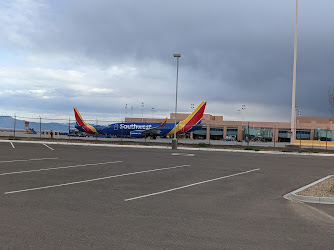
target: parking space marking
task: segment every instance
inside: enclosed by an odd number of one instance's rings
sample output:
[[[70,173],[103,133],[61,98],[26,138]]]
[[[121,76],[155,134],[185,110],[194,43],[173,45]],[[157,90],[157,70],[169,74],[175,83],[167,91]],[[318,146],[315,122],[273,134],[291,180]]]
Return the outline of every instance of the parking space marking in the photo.
[[[10,141],[10,143],[13,149],[14,148],[15,148],[14,144]]]
[[[71,185],[84,183],[102,180],[113,178],[121,177],[126,176],[138,174],[153,172],[165,170],[180,168],[188,166],[192,166],[190,165],[180,165],[182,166],[177,166],[164,168],[148,170],[135,172],[128,173],[110,176],[92,179],[74,182],[47,186],[20,190],[6,192],[3,194],[10,194],[23,192],[32,191],[38,190],[51,188],[58,187],[66,186]]]
[[[43,143],[43,145],[52,150],[54,150],[54,149]]]
[[[0,163],[7,163],[18,162],[33,161],[48,160],[54,160],[59,158],[57,157],[53,157],[55,158],[42,158],[34,159],[18,160],[14,160],[0,161]]]
[[[255,169],[238,173],[226,176],[220,177],[213,179],[208,180],[195,183],[179,187],[162,191],[154,193],[144,195],[127,199],[123,200],[125,201],[129,201],[138,199],[147,197],[152,196],[169,192],[181,189],[187,188],[193,186],[210,182],[231,177],[248,173],[260,170],[259,168],[257,169]]]
[[[196,154],[179,153],[173,153],[170,155],[175,156],[193,156]]]
[[[32,170],[19,171],[15,172],[1,173],[0,176],[7,175],[19,174],[26,173],[34,172],[45,171],[54,170],[63,169],[72,168],[88,166],[106,165],[107,164],[120,163],[124,161],[115,161],[113,162],[97,163],[89,164],[85,164],[70,166],[58,167],[48,168]]]

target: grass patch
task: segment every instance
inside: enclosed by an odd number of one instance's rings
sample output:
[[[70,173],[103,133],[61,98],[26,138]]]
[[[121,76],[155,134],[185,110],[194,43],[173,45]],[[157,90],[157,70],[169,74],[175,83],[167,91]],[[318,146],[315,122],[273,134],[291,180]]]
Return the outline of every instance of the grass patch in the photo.
[[[280,152],[294,152],[291,150],[283,150]]]
[[[260,149],[256,148],[249,147],[245,147],[244,150],[251,150],[256,151],[260,151]]]
[[[207,147],[211,145],[203,142],[200,143],[198,143],[198,146],[201,147]]]
[[[14,137],[10,137],[7,139],[12,140],[21,140],[21,138]]]

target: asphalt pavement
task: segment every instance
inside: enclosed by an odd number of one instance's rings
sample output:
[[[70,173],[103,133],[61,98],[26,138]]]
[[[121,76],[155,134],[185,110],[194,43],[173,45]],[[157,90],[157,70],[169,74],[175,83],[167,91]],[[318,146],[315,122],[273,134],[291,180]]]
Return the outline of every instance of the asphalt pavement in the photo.
[[[223,152],[115,147],[17,143],[0,142],[0,246],[5,249],[186,249],[332,249],[334,244],[334,207],[330,205],[301,203],[284,199],[283,195],[323,177],[334,174],[333,157],[294,155],[278,155],[232,152]]]

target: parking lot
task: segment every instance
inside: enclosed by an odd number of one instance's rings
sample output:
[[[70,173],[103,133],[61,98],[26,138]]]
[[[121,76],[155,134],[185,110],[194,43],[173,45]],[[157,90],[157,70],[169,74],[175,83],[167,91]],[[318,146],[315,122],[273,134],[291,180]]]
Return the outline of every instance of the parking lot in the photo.
[[[271,249],[319,248],[332,249],[334,242],[334,209],[332,205],[298,203],[284,199],[283,195],[323,177],[334,174],[333,157],[258,154],[252,153],[220,152],[141,148],[19,143],[15,142],[0,142],[0,197],[1,223],[0,245],[4,248],[15,249],[19,248],[32,249],[43,248],[54,249],[64,248],[87,249],[206,249],[238,248]]]

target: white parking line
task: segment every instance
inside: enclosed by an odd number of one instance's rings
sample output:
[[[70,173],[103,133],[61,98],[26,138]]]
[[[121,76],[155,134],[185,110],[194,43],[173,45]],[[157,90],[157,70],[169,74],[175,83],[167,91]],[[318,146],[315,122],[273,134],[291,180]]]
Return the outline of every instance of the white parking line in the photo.
[[[57,167],[51,168],[39,169],[33,170],[29,170],[13,172],[4,173],[0,174],[0,176],[7,175],[19,174],[26,173],[35,172],[44,171],[53,170],[62,169],[73,168],[87,166],[92,166],[101,165],[117,163],[124,162],[122,161],[116,161],[112,162],[98,163],[90,164],[86,164],[71,166]]]
[[[147,197],[156,195],[173,191],[189,187],[205,183],[214,181],[231,177],[248,173],[255,171],[261,170],[259,168],[257,169],[255,169],[243,172],[230,175],[217,178],[204,181],[191,184],[175,188],[158,192],[149,194],[136,197],[127,199],[123,200],[125,201],[129,201],[133,200]]]
[[[14,148],[15,148],[14,144],[10,141],[10,143],[13,149]]]
[[[179,153],[173,153],[170,155],[175,156],[193,156],[196,154]]]
[[[13,191],[6,192],[3,194],[10,194],[24,192],[51,188],[64,186],[77,184],[90,182],[102,180],[119,177],[132,175],[145,173],[159,171],[172,169],[184,167],[189,166],[191,165],[180,165],[182,166],[177,166],[165,168],[156,169],[143,171],[129,173],[116,175],[112,176],[103,177],[99,178],[86,180],[68,183],[61,184],[48,186],[32,188],[28,189]]]
[[[12,160],[4,161],[0,161],[0,163],[5,163],[18,162],[33,161],[47,160],[51,160],[58,159],[58,157],[54,157],[56,158],[44,158],[34,159],[18,160]]]
[[[43,145],[52,150],[54,150],[54,149],[43,143]]]

